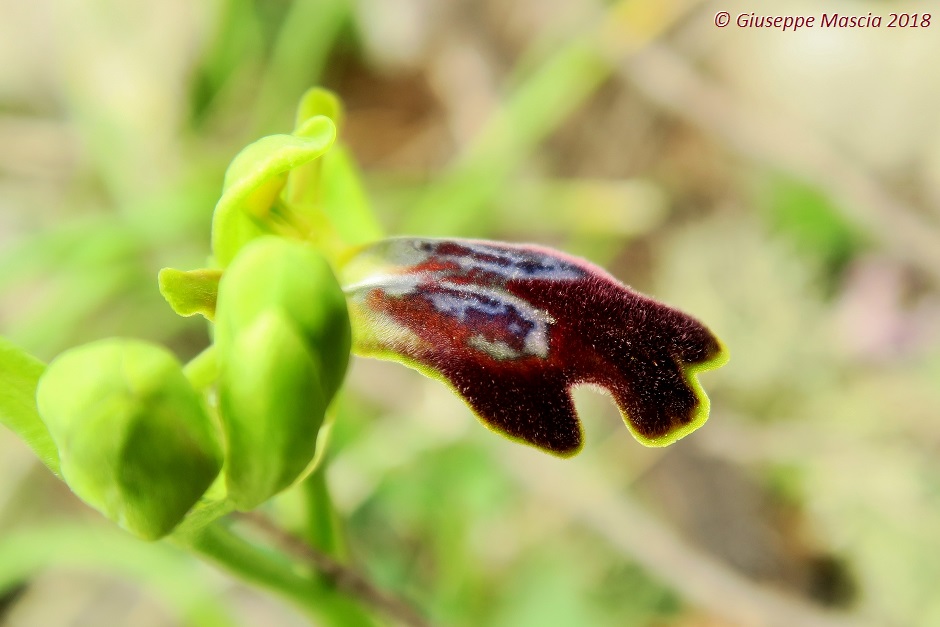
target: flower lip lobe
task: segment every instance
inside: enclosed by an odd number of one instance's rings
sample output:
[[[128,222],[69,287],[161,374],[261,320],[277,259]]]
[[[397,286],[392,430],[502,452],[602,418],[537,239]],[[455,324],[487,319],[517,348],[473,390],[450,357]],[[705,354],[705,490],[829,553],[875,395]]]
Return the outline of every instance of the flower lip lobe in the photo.
[[[442,380],[458,392],[489,428],[564,457],[576,453],[582,445],[581,428],[570,395],[571,386],[584,383],[597,385],[610,391],[628,426],[640,442],[653,446],[665,445],[693,431],[707,419],[708,401],[697,381],[696,373],[720,366],[727,358],[720,342],[698,320],[623,286],[606,272],[582,260],[540,247],[471,240],[398,238],[367,246],[347,265],[344,275],[355,280],[346,289],[356,329],[356,348],[362,354],[398,360]]]

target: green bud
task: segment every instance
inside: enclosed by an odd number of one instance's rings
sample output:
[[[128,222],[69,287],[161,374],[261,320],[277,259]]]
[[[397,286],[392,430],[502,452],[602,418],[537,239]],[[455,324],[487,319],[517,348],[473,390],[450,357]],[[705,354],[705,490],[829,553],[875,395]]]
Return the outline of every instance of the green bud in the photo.
[[[314,457],[317,438],[327,405],[320,382],[320,368],[298,332],[282,313],[275,309],[263,313],[252,325],[238,333],[222,364],[220,403],[228,443],[226,473],[229,496],[239,509],[250,510],[290,485],[302,475]]]
[[[322,256],[306,245],[276,237],[265,237],[254,242],[241,253],[221,279],[217,308],[217,339],[221,346],[234,339],[234,335],[254,323],[261,314],[273,309],[280,310],[297,329],[309,349],[321,365],[323,393],[325,398],[331,398],[340,386],[349,360],[351,337],[345,296],[330,266]]]
[[[220,403],[223,426],[229,446],[226,474],[229,495],[240,509],[251,509],[294,482],[310,465],[316,450],[316,441],[326,407],[339,388],[349,360],[351,336],[344,295],[326,260],[304,244],[267,236],[253,242],[239,253],[220,281],[216,320],[216,341],[220,356]]]
[[[276,200],[285,186],[288,172],[320,156],[328,150],[335,140],[336,130],[332,121],[323,115],[308,119],[293,135],[273,135],[264,137],[244,148],[234,159],[226,172],[222,195],[216,206],[213,217],[212,242],[216,262],[226,267],[243,246],[266,232],[265,222]]]
[[[67,351],[52,362],[40,380],[37,396],[39,412],[58,448],[63,478],[81,499],[124,528],[145,539],[157,539],[169,533],[198,500],[221,470],[221,451],[216,432],[198,394],[189,383],[174,355],[161,347],[135,340],[107,339]]]

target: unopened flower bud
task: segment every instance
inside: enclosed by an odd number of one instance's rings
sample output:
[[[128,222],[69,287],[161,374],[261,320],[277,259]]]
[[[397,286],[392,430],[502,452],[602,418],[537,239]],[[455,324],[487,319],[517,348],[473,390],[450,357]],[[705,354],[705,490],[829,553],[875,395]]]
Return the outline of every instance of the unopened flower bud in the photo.
[[[221,467],[221,451],[216,432],[197,392],[191,387],[175,357],[165,349],[138,340],[108,339],[69,350],[52,362],[41,379],[37,394],[39,412],[58,448],[63,478],[81,499],[124,528],[145,539],[157,539],[172,531],[218,475]]]
[[[316,449],[316,439],[328,404],[340,386],[348,363],[350,347],[350,328],[344,295],[327,262],[307,245],[268,236],[251,243],[236,257],[220,282],[216,322],[216,341],[221,356],[220,395],[222,422],[230,448],[226,472],[229,495],[241,509],[251,509],[295,481],[310,464]]]

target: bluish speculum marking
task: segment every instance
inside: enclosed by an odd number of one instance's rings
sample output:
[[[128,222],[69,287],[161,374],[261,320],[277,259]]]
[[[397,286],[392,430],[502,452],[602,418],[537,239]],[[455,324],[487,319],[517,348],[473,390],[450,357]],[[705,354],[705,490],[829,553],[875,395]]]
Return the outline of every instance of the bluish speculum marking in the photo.
[[[485,243],[448,240],[419,240],[419,249],[427,254],[429,258],[434,258],[460,269],[464,275],[492,275],[493,279],[503,281],[519,279],[572,280],[584,276],[584,271],[576,266],[563,260],[552,257],[538,250],[510,249],[496,245]]]
[[[435,310],[444,315],[453,317],[470,335],[469,348],[483,351],[498,359],[516,359],[528,356],[548,357],[548,336],[551,317],[505,291],[472,285],[443,281],[437,286],[429,287],[427,294],[418,295],[430,300]]]

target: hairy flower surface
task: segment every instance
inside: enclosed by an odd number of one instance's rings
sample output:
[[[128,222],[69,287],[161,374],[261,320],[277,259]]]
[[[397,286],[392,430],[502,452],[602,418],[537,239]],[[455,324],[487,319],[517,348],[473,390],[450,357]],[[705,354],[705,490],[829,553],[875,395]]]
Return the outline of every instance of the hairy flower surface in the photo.
[[[564,457],[578,453],[584,441],[569,389],[576,384],[591,384],[609,390],[634,436],[647,446],[664,446],[700,427],[708,417],[709,402],[697,380],[698,372],[716,368],[728,360],[721,342],[699,321],[622,285],[603,270],[587,262],[547,248],[476,240],[393,238],[360,249],[340,272],[350,305],[356,351],[363,355],[397,360],[447,383],[462,397],[485,425],[507,436]]]

